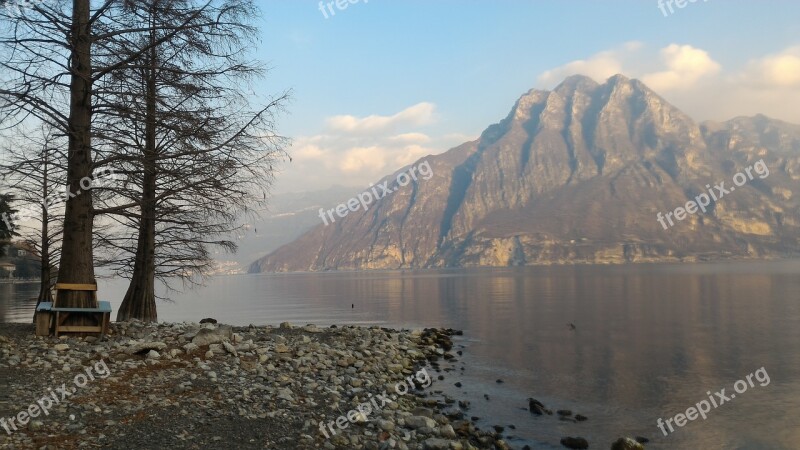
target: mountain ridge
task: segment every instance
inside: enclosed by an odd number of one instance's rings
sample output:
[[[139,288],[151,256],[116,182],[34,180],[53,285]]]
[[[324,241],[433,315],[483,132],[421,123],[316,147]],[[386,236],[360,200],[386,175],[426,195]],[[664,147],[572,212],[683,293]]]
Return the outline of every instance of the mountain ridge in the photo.
[[[750,118],[738,117],[725,122],[697,122],[639,81],[617,74],[601,84],[583,75],[569,77],[550,91],[531,89],[520,97],[504,119],[488,127],[479,138],[438,155],[422,158],[432,165],[434,176],[429,181],[418,180],[376,203],[368,212],[358,211],[329,226],[320,225],[251,265],[250,272],[378,269],[714,260],[737,258],[771,258],[797,255],[800,245],[795,192],[800,178],[800,127],[760,115]],[[756,178],[736,192],[709,206],[707,214],[696,214],[664,231],[655,216],[676,209],[707,190],[704,185],[725,181],[760,159],[770,170],[769,178]],[[399,171],[380,180],[392,180]]]

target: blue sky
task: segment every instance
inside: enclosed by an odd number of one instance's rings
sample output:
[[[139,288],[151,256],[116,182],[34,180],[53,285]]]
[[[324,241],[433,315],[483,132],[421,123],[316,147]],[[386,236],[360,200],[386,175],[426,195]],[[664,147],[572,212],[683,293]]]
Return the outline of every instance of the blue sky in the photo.
[[[618,71],[645,81],[659,93],[697,119],[725,120],[737,115],[761,113],[800,123],[796,99],[800,102],[800,2],[781,0],[768,2],[708,0],[689,3],[665,17],[655,0],[601,2],[574,0],[543,1],[361,0],[325,16],[319,9],[319,1],[291,0],[262,0],[262,42],[254,55],[270,64],[271,73],[255,87],[259,95],[293,89],[293,100],[279,122],[280,132],[296,139],[291,152],[295,159],[279,177],[275,192],[320,189],[332,184],[364,185],[427,154],[439,153],[477,135],[490,124],[504,117],[521,94],[532,88],[551,88],[570,73],[582,72],[600,81]]]

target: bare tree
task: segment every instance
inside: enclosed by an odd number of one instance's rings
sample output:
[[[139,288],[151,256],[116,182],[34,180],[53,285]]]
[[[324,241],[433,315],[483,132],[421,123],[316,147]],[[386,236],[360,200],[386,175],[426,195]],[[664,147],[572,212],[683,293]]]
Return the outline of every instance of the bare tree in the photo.
[[[105,0],[93,9],[89,0],[57,1],[33,3],[18,14],[0,10],[0,129],[10,129],[36,119],[61,131],[67,139],[66,170],[66,189],[70,194],[66,200],[59,281],[69,283],[94,283],[93,236],[95,213],[92,195],[80,195],[82,181],[90,179],[94,168],[107,165],[131,167],[143,174],[143,168],[129,153],[106,157],[96,166],[92,137],[93,125],[104,146],[120,149],[128,144],[115,140],[113,129],[103,130],[101,125],[111,125],[113,114],[125,119],[124,110],[97,100],[94,88],[119,85],[118,72],[133,73],[143,61],[153,61],[153,49],[192,29],[214,32],[216,28],[228,24],[227,7],[216,8],[213,14],[210,0],[194,8],[187,8],[184,14],[171,16],[176,22],[131,22],[117,12],[138,10],[134,1]],[[127,204],[103,204],[103,213],[121,212],[131,208],[139,208],[139,227],[145,229],[145,235],[153,236],[152,213],[140,208],[162,203],[176,209],[202,202],[182,199],[170,203],[167,198],[153,197],[152,179],[148,179],[141,192],[147,187],[147,195]],[[83,292],[59,292],[59,301],[66,306],[95,307],[93,296]],[[149,157],[152,162],[154,113],[143,116],[138,112],[126,117],[142,123],[150,130]],[[206,147],[221,148],[236,142],[235,136],[245,136],[249,133],[234,133],[231,137],[232,128],[224,128],[229,134],[228,139],[205,142]],[[152,245],[136,254],[144,254],[145,265],[153,266]],[[216,169],[226,175],[235,170],[236,158]],[[247,123],[247,130],[255,130],[261,119],[267,116],[264,112]],[[194,33],[192,40],[186,39],[182,45],[189,46],[196,41],[203,45],[200,33]],[[164,166],[176,171],[181,164],[164,159]],[[227,204],[218,204],[214,207],[223,214],[228,214]],[[165,222],[165,233],[175,228],[171,222]],[[103,99],[114,97],[112,91],[103,91]],[[200,131],[208,124],[193,123],[193,127]],[[133,51],[121,51],[129,44],[136,44]],[[170,156],[189,158],[189,153],[178,153]],[[196,179],[190,185],[202,185],[204,180]],[[189,138],[186,133],[176,135],[177,139]],[[227,126],[236,124],[234,119]]]
[[[19,15],[0,12],[3,24],[0,30],[0,66],[4,77],[0,94],[0,113],[4,118],[2,126],[6,128],[17,126],[33,117],[51,125],[67,135],[66,184],[70,192],[80,192],[80,181],[91,176],[92,169],[91,127],[92,86],[93,82],[91,30],[93,19],[89,0],[73,0],[70,15],[64,11],[65,2],[37,3],[22,10]],[[74,195],[66,200],[64,226],[66,231],[63,236],[60,264],[59,281],[69,283],[95,283],[92,238],[92,199],[90,195]],[[93,296],[85,292],[59,291],[60,300],[64,306],[83,307],[96,307]]]
[[[40,290],[37,305],[43,301],[52,302],[52,288],[54,284],[57,262],[60,257],[60,247],[63,229],[61,205],[68,195],[63,190],[66,173],[61,163],[66,160],[63,150],[64,136],[59,136],[52,126],[42,124],[33,130],[6,141],[5,149],[6,159],[0,166],[0,172],[4,175],[8,188],[17,199],[23,217],[29,222],[33,222],[34,226],[18,224],[18,232],[27,246],[39,254],[41,258]]]
[[[233,252],[237,246],[225,237],[235,230],[238,216],[264,200],[272,179],[272,163],[283,156],[284,139],[274,133],[274,116],[281,110],[286,94],[264,101],[259,107],[243,86],[264,72],[259,63],[242,59],[256,30],[247,24],[257,13],[251,0],[227,0],[213,6],[197,6],[191,1],[140,0],[127,2],[119,11],[128,28],[141,30],[139,35],[105,43],[107,53],[122,56],[131,62],[108,78],[96,91],[100,100],[95,112],[102,122],[97,135],[100,142],[98,164],[113,166],[128,177],[128,186],[117,191],[114,204],[96,211],[111,216],[117,225],[137,229],[135,242],[129,233],[117,233],[99,238],[111,257],[104,262],[132,279],[116,319],[157,320],[155,282],[158,278],[168,286],[175,279],[191,284],[200,281],[213,262],[209,249],[215,246]],[[162,38],[166,33],[174,35],[169,41]]]

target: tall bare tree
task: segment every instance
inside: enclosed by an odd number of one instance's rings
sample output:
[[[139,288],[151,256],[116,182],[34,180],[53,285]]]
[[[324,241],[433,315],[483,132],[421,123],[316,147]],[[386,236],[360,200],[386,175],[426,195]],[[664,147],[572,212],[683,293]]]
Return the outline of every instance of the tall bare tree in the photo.
[[[157,320],[155,282],[158,278],[168,285],[175,279],[193,283],[212,267],[211,246],[233,251],[236,246],[227,236],[235,230],[238,216],[264,200],[272,179],[272,163],[283,156],[284,139],[275,134],[274,115],[281,110],[286,94],[259,102],[246,89],[248,82],[264,73],[259,63],[244,59],[257,31],[248,24],[258,13],[251,0],[226,0],[212,6],[185,0],[136,0],[127,2],[119,11],[128,28],[142,30],[138,36],[126,36],[124,40],[105,43],[109,54],[122,55],[131,62],[96,89],[100,100],[96,114],[103,119],[97,139],[107,144],[99,146],[98,164],[111,165],[128,177],[129,185],[117,192],[116,204],[96,211],[113,217],[117,224],[137,230],[135,240],[125,233],[100,238],[111,256],[107,261],[117,272],[131,277],[131,282],[116,319]],[[166,33],[174,36],[168,40],[162,39]]]
[[[0,167],[0,174],[4,175],[7,187],[14,195],[26,221],[34,225],[19,224],[19,234],[27,246],[37,252],[41,258],[40,290],[37,305],[43,301],[52,302],[52,290],[57,264],[59,258],[63,227],[61,206],[67,195],[63,190],[66,173],[62,164],[66,159],[63,151],[64,135],[59,136],[52,126],[42,124],[33,130],[29,130],[16,137],[7,140],[4,150],[6,156]]]
[[[18,126],[33,117],[62,131],[67,136],[66,185],[70,193],[81,192],[80,181],[91,177],[92,169],[91,129],[93,72],[92,63],[92,26],[101,11],[92,12],[89,0],[72,0],[71,8],[63,1],[34,3],[15,14],[0,10],[0,66],[3,79],[0,89],[0,114],[3,118],[2,127],[7,128]],[[95,283],[92,237],[93,221],[92,196],[75,194],[66,199],[59,282],[89,284]],[[60,301],[64,306],[83,307],[96,307],[94,296],[82,291],[59,291]]]
[[[66,186],[70,194],[65,206],[63,243],[60,261],[59,281],[70,283],[94,283],[93,236],[95,212],[92,195],[81,195],[81,182],[88,179],[97,166],[119,165],[144,174],[143,166],[128,154],[113,155],[96,164],[92,139],[93,123],[103,146],[122,148],[126,143],[115,140],[113,129],[104,130],[99,126],[112,124],[112,115],[135,120],[150,130],[148,151],[152,162],[154,113],[143,116],[138,112],[125,117],[123,108],[107,105],[95,95],[94,86],[113,86],[119,83],[119,72],[129,74],[140,68],[141,62],[154,61],[152,50],[188,31],[196,31],[180,45],[190,47],[197,41],[199,49],[205,45],[198,30],[214,32],[218,27],[226,25],[228,7],[217,8],[212,16],[211,0],[186,10],[184,14],[171,16],[178,21],[170,23],[150,21],[130,27],[131,22],[117,12],[139,10],[134,1],[105,0],[93,9],[89,0],[57,1],[35,3],[16,14],[0,11],[0,129],[14,128],[32,119],[37,119],[63,132],[67,139]],[[141,212],[142,205],[165,204],[167,210],[201,203],[196,200],[173,200],[153,195],[152,177],[148,179],[141,192],[147,194],[127,204],[103,204],[103,213],[123,212],[127,209],[139,208],[138,224],[146,236],[153,236],[152,211]],[[83,292],[59,292],[59,301],[68,306],[94,307],[93,296]],[[204,160],[187,152],[164,157],[162,165],[175,173],[188,157]],[[227,140],[208,141],[204,145],[211,148],[223,148],[236,142],[235,136],[253,136],[248,133],[230,133],[233,128],[222,128],[229,133]],[[152,245],[147,244],[139,254],[144,266],[153,266]],[[225,175],[234,172],[238,160],[234,158],[215,169]],[[209,123],[193,123],[192,127],[201,132]],[[174,138],[201,141],[180,132]],[[173,224],[167,221],[164,226],[165,235],[174,229]],[[225,203],[214,206],[218,211],[228,214]],[[251,120],[256,124],[267,115],[266,111]],[[132,51],[124,51],[128,44],[135,44]],[[201,185],[203,180],[198,179],[189,185]],[[112,97],[112,92],[104,92],[104,99]],[[187,228],[191,220],[180,221]],[[203,223],[195,213],[195,223]],[[258,129],[248,123],[247,130]],[[209,54],[214,54],[215,48],[209,47]],[[177,45],[176,54],[183,54]]]

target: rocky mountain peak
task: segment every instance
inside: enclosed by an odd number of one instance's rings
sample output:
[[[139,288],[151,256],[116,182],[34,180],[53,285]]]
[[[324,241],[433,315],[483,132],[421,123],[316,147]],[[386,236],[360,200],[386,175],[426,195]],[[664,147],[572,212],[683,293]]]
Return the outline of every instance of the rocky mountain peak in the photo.
[[[487,128],[478,141],[464,144],[445,153],[427,158],[437,176],[380,200],[368,213],[355,212],[329,228],[321,225],[254,264],[251,271],[494,266],[585,262],[592,263],[748,258],[796,254],[800,249],[800,222],[796,195],[800,182],[800,127],[761,117],[736,119],[722,124],[700,125],[638,80],[617,75],[600,84],[579,74],[566,79],[552,91],[530,90],[519,98],[505,119]],[[709,208],[666,230],[656,221],[656,214],[672,211],[708,189],[704,187],[727,179],[761,159],[770,169],[769,178],[755,180]]]

